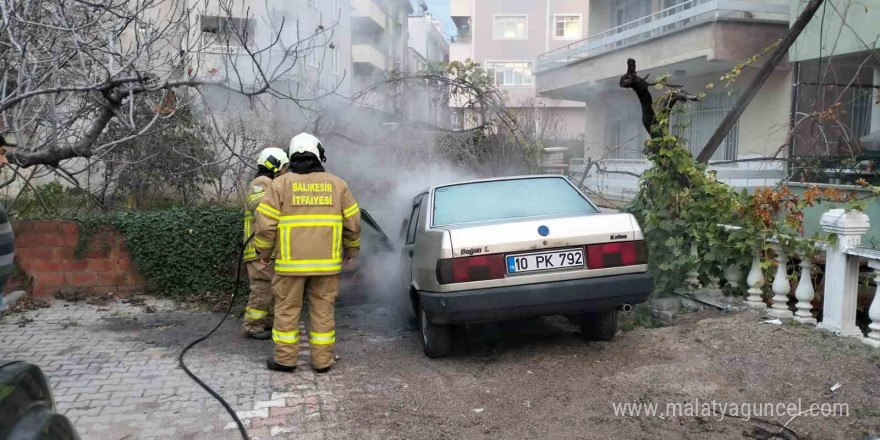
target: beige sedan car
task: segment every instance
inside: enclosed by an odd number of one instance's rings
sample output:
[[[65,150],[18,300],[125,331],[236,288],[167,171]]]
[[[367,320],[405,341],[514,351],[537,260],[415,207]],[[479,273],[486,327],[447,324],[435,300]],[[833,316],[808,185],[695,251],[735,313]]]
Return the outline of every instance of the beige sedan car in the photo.
[[[610,341],[617,329],[617,309],[646,301],[653,288],[653,279],[647,271],[647,253],[642,232],[633,215],[622,213],[603,213],[564,176],[537,175],[472,181],[432,187],[414,198],[411,212],[402,229],[404,281],[415,313],[421,322],[424,350],[428,357],[448,356],[452,349],[450,325],[565,314],[574,319],[587,337]]]

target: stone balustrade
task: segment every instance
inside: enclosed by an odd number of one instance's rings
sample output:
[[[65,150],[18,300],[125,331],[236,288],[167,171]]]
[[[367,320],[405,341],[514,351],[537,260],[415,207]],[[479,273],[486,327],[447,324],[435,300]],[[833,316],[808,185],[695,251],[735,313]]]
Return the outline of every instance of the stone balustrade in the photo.
[[[860,247],[862,236],[869,228],[870,218],[862,212],[853,210],[834,209],[825,213],[821,219],[821,228],[833,238],[829,243],[816,243],[817,251],[825,250],[825,276],[821,322],[817,322],[812,309],[812,302],[816,295],[811,278],[814,265],[811,255],[800,253],[796,256],[799,262],[793,273],[797,280],[794,296],[797,303],[790,307],[791,286],[788,270],[789,255],[784,247],[775,239],[770,240],[776,265],[771,286],[773,296],[766,303],[762,295],[766,280],[762,267],[763,252],[757,248],[753,253],[749,271],[746,280],[748,287],[745,303],[748,307],[758,310],[765,310],[766,316],[786,320],[790,319],[802,324],[813,325],[841,336],[860,338],[867,344],[880,349],[880,250]],[[856,319],[860,263],[864,258],[874,273],[873,279],[877,285],[868,313],[870,321],[868,335],[864,334],[856,324]],[[734,268],[728,268],[725,272],[725,281],[734,286],[739,284],[741,274]],[[724,226],[732,229],[736,226]]]

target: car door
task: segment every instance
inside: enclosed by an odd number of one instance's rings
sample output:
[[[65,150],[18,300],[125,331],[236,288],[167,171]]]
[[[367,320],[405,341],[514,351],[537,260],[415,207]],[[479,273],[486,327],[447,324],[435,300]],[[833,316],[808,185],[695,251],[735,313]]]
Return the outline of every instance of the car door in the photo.
[[[338,302],[340,304],[358,304],[381,298],[383,292],[394,286],[394,280],[387,281],[387,266],[395,260],[396,256],[392,242],[369,212],[361,208],[361,239],[360,254],[351,265],[344,265],[339,281],[340,296]]]
[[[408,293],[412,283],[412,263],[416,239],[420,217],[421,205],[425,194],[421,194],[414,199],[411,211],[402,230],[403,234],[402,240],[401,257],[401,272],[403,285]]]

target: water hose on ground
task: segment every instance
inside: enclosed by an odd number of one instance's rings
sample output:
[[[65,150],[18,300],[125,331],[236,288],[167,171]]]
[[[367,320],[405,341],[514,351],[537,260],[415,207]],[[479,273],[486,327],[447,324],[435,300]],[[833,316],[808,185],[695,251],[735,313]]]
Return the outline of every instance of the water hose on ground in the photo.
[[[233,291],[227,311],[213,329],[204,335],[188,344],[180,353],[178,359],[180,367],[184,370],[186,374],[218,401],[232,417],[238,428],[241,435],[244,440],[250,440],[247,432],[243,424],[236,413],[226,401],[216,392],[196,375],[185,365],[184,358],[186,352],[197,344],[205,340],[218,330],[230,314],[232,310],[241,280],[241,266],[244,255],[244,250],[247,245],[253,238],[253,233],[241,244],[237,266],[235,283],[233,285]]]

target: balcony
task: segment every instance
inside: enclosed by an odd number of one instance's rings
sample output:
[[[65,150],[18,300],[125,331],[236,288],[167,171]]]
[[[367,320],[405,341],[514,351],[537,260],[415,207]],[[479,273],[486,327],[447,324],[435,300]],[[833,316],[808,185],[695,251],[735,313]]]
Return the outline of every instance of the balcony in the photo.
[[[351,4],[352,6],[352,10],[351,14],[352,18],[367,18],[374,22],[374,25],[383,30],[386,28],[386,21],[387,21],[385,12],[380,8],[371,0],[352,0]]]
[[[380,70],[386,70],[388,65],[387,56],[374,46],[367,44],[356,44],[352,46],[352,59],[353,63],[363,63],[372,65]]]
[[[650,74],[653,78],[668,73],[687,84],[688,79],[722,72],[755,55],[784,36],[788,30],[789,5],[775,0],[689,0],[677,5],[604,31],[539,56],[537,64],[536,86],[538,95],[547,98],[586,102],[599,96],[619,89],[618,80],[625,70],[627,58],[633,58],[637,61],[640,74]]]
[[[674,6],[590,36],[587,38],[538,56],[537,67],[538,72],[546,71],[654,39],[662,37],[704,24],[721,21],[758,21],[788,23],[790,11],[787,3],[762,2],[743,0],[690,0]]]

